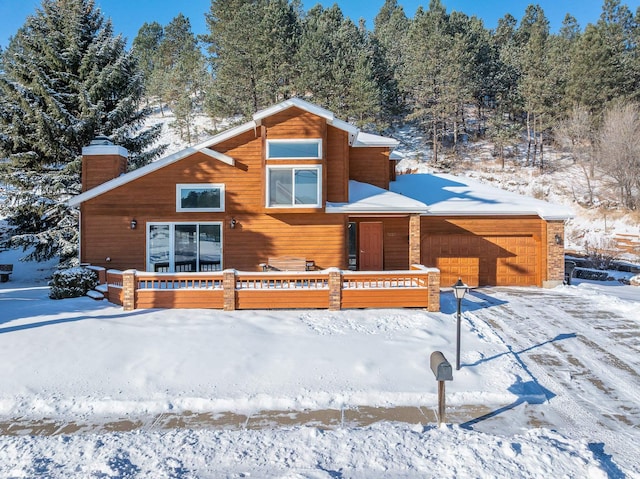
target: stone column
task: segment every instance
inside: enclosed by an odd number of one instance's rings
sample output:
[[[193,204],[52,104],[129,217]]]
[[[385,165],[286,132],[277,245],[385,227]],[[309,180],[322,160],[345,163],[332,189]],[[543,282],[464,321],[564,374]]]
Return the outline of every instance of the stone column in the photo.
[[[435,268],[429,268],[428,281],[428,311],[433,312],[440,312],[440,273],[439,269]]]
[[[328,280],[329,292],[329,310],[335,311],[341,309],[342,278],[342,272],[337,268],[329,268],[328,272],[329,276]]]
[[[223,271],[223,311],[236,311],[236,270],[232,269],[228,269]]]
[[[135,310],[136,306],[135,296],[136,286],[136,269],[125,270],[122,274],[123,286],[123,311],[130,311]]]
[[[411,214],[409,220],[409,266],[416,264],[421,264],[421,222],[419,214]]]

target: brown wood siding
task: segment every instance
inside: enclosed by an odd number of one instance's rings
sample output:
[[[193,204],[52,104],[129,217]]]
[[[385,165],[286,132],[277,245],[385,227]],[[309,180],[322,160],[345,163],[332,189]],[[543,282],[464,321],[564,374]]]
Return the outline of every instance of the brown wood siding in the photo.
[[[541,286],[545,264],[543,247],[544,220],[537,217],[452,218],[432,217],[422,217],[421,259],[424,265],[438,267],[441,271],[441,285],[448,285],[455,283],[459,277],[471,286],[484,285]]]
[[[127,166],[127,158],[117,155],[88,155],[83,157],[82,162],[82,191],[86,191],[105,182],[118,177],[126,172]]]
[[[349,156],[348,133],[331,126],[328,126],[327,131],[326,174],[326,181],[327,201],[332,202],[348,202]]]
[[[326,120],[306,111],[293,107],[263,119],[262,123],[265,127],[267,131],[267,138],[278,139],[313,138],[325,138],[326,124]]]
[[[357,148],[351,147],[349,153],[349,179],[371,184],[385,189],[389,188],[389,148]]]

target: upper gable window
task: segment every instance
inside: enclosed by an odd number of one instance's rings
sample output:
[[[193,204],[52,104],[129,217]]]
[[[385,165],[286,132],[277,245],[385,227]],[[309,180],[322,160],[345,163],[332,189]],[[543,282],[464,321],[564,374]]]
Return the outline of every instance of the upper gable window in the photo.
[[[267,159],[322,159],[322,139],[291,139],[279,140],[267,140]]]
[[[176,187],[176,211],[181,212],[219,212],[224,211],[224,185],[220,184],[178,184]]]

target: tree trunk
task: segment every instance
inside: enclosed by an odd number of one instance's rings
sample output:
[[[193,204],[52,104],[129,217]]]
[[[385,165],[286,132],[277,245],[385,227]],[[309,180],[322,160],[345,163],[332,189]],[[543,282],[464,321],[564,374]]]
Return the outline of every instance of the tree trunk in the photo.
[[[438,163],[438,152],[437,131],[437,122],[435,118],[433,121],[433,155],[434,163]]]

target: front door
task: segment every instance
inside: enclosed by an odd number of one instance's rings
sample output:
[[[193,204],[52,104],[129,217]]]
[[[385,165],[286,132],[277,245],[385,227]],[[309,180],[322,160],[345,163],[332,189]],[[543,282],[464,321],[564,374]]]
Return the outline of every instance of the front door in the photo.
[[[359,246],[358,269],[362,271],[379,271],[383,270],[383,226],[382,222],[360,222],[358,234],[359,238]]]

